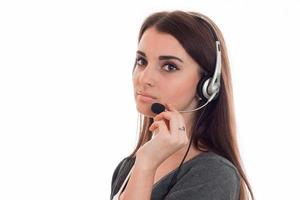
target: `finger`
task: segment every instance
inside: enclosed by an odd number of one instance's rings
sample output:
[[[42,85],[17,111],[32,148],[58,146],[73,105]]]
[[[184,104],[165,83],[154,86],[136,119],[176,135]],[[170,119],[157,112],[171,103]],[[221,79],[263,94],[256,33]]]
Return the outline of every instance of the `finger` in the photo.
[[[168,110],[176,112],[178,112],[178,111],[173,105],[168,103],[169,104],[166,104]]]
[[[164,120],[168,128],[169,129],[170,129],[170,125],[172,117],[172,113],[168,111],[165,111],[163,112],[158,115],[154,117],[154,121],[157,121]]]
[[[184,119],[181,114],[177,112],[178,113],[169,111],[165,111],[159,114],[154,117],[154,121],[165,120],[171,121],[173,118],[173,120],[180,121],[184,122]]]
[[[169,133],[169,131],[166,124],[163,120],[159,120],[161,121],[156,121],[152,123],[152,124],[149,128],[150,131],[160,132]],[[156,131],[154,130],[159,129]]]
[[[173,115],[174,114],[168,111],[163,111],[165,112],[162,112],[154,117],[154,121],[158,121],[164,119],[171,120],[171,119]]]
[[[169,126],[170,132],[172,134],[178,134],[179,132],[179,127],[182,127],[182,124],[184,124],[183,120],[179,120],[181,119],[180,116],[173,112],[170,112],[166,111],[161,113],[155,117],[155,121],[158,120],[164,120],[166,119]]]
[[[185,121],[181,113],[171,104],[166,104],[168,109],[169,111],[170,109],[169,113],[170,112],[177,114],[176,116],[177,116],[179,121],[183,121],[184,122]]]
[[[154,135],[156,135],[160,133],[163,134],[169,134],[170,136],[170,132],[166,125],[166,123],[162,120],[160,121],[155,122],[153,130]]]

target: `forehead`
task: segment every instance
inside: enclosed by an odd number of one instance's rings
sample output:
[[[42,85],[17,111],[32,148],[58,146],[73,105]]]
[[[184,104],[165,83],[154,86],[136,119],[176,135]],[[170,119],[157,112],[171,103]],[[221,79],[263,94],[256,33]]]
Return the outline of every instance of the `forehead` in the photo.
[[[138,49],[141,51],[145,52],[147,56],[149,55],[153,56],[166,55],[174,55],[186,60],[189,56],[181,45],[176,38],[169,34],[157,31],[153,26],[145,31],[138,45]]]

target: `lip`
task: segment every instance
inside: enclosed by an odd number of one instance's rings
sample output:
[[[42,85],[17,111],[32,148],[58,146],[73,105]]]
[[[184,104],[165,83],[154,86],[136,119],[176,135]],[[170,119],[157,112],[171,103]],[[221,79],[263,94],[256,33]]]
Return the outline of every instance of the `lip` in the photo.
[[[155,97],[145,93],[137,93],[137,95],[139,95],[150,98],[155,99],[157,99]]]
[[[142,93],[137,93],[137,99],[142,102],[148,103],[152,103],[154,102],[156,98],[148,94]]]

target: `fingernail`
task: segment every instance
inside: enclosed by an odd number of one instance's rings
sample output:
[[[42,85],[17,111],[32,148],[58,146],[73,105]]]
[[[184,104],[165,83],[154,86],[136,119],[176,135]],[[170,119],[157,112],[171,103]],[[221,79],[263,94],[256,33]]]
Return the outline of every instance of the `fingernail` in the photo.
[[[150,126],[149,129],[149,131],[152,131],[152,126]]]

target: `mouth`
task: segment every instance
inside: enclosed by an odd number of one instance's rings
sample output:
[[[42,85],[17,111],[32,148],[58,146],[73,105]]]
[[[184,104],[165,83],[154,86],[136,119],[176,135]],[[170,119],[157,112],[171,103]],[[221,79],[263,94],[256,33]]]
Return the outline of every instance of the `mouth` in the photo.
[[[141,100],[139,101],[148,102],[153,102],[156,98],[148,94],[141,93],[137,93],[137,99]]]

